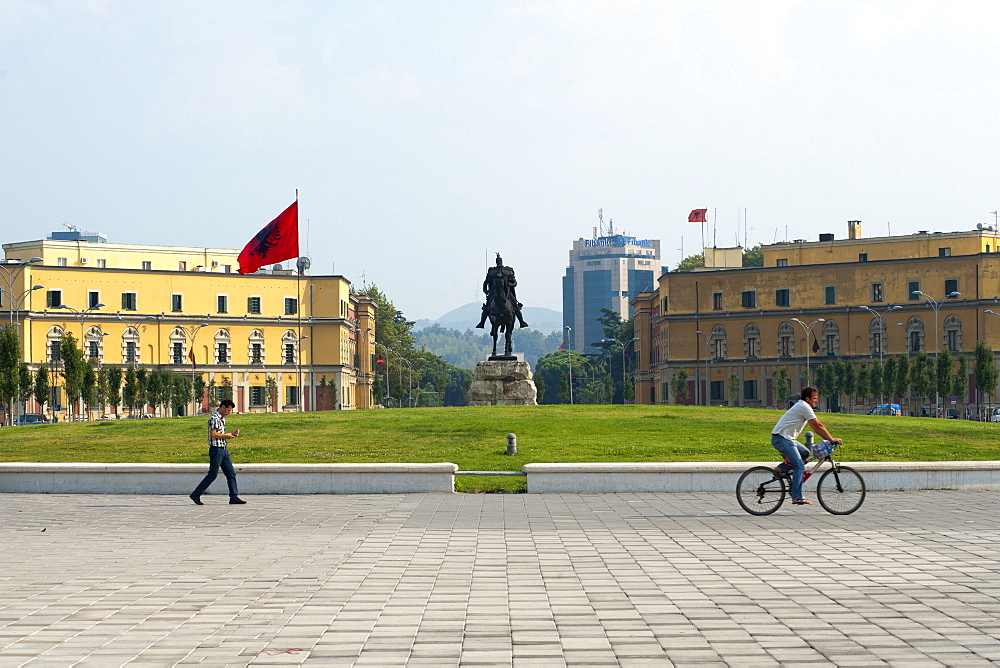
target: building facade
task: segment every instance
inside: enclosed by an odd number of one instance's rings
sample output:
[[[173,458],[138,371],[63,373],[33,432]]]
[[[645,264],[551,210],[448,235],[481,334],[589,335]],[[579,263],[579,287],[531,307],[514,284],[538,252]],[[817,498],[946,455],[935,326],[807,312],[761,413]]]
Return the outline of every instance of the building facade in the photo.
[[[604,338],[604,328],[598,320],[603,314],[603,308],[618,312],[624,320],[632,316],[630,298],[653,289],[656,277],[661,273],[659,240],[643,239],[625,235],[597,236],[596,229],[593,238],[574,241],[563,282],[563,326],[569,328],[567,343],[570,349],[591,353],[600,351],[592,345]]]
[[[636,398],[639,403],[674,403],[671,381],[682,369],[688,374],[687,403],[784,408],[789,397],[775,396],[775,378],[787,376],[795,393],[817,365],[845,359],[858,365],[876,363],[890,355],[947,350],[971,360],[977,342],[984,339],[994,351],[1000,347],[1000,319],[983,312],[1000,308],[1000,233],[991,229],[943,233],[922,232],[899,237],[861,238],[861,222],[850,221],[846,240],[823,233],[818,241],[799,240],[764,246],[764,267],[695,270],[662,274],[655,290],[632,299],[640,354],[635,375]]]
[[[235,273],[239,251],[230,249],[171,247],[105,243],[102,235],[80,235],[75,240],[53,239],[4,244],[4,283],[0,297],[0,313],[9,323],[19,323],[22,359],[33,373],[44,363],[52,372],[53,392],[47,410],[65,409],[65,397],[59,386],[59,343],[68,331],[80,342],[84,357],[99,365],[139,366],[201,376],[208,386],[231,386],[238,412],[370,408],[374,343],[374,302],[350,293],[350,282],[342,276],[307,276],[291,270],[272,269],[246,275]],[[208,410],[208,393],[194,410]]]

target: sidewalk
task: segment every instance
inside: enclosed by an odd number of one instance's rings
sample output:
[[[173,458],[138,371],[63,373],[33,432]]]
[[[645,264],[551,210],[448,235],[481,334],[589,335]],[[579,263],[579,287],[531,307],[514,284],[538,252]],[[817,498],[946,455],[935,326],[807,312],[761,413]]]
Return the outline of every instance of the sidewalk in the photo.
[[[908,664],[989,665],[1000,661],[1000,492],[871,492],[855,516],[833,517],[817,506],[787,506],[768,518],[742,514],[732,494],[468,495],[248,496],[248,506],[228,506],[225,496],[206,496],[203,508],[183,497],[3,494],[0,530],[0,666],[135,665],[534,665],[783,665],[812,662],[867,666]]]

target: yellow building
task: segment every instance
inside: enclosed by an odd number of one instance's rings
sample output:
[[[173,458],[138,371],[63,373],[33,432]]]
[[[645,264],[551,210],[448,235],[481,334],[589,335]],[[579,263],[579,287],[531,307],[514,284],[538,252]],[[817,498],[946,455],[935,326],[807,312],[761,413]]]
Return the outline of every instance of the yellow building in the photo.
[[[238,250],[109,244],[99,235],[75,233],[76,239],[51,239],[5,244],[0,309],[10,322],[19,322],[23,359],[34,373],[42,363],[57,371],[59,363],[58,343],[68,331],[82,342],[83,355],[102,365],[167,369],[182,374],[202,374],[206,384],[231,385],[237,411],[293,411],[332,408],[371,408],[372,360],[374,349],[374,302],[350,293],[350,282],[342,276],[308,276],[292,270],[270,269],[247,275],[236,274]],[[51,404],[65,408],[65,397],[55,388]],[[208,410],[207,392],[199,410]]]
[[[774,396],[774,379],[784,370],[797,393],[808,367],[846,359],[858,365],[876,362],[889,355],[948,350],[965,355],[970,363],[977,341],[986,340],[994,350],[1000,348],[1000,324],[986,310],[1000,311],[1000,233],[991,229],[861,239],[861,222],[849,221],[847,239],[834,239],[832,234],[822,234],[819,241],[798,240],[763,246],[764,267],[708,268],[662,274],[655,291],[639,295],[632,300],[640,354],[635,375],[636,397],[640,403],[674,403],[671,381],[682,368],[689,376],[687,403],[784,408],[787,397]],[[730,389],[735,374],[736,397]]]

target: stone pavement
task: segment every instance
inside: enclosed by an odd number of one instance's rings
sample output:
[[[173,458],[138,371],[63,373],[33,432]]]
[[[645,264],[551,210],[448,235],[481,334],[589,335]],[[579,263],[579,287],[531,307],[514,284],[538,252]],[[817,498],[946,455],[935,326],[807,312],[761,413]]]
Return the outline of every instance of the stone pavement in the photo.
[[[0,495],[0,666],[360,665],[638,665],[990,665],[1000,661],[1000,494],[993,492],[924,491],[871,494],[855,516],[833,517],[817,506],[787,506],[768,518],[742,513],[732,494],[249,496],[247,506],[229,506],[224,496],[205,497],[206,506],[196,507],[186,497],[95,495]]]

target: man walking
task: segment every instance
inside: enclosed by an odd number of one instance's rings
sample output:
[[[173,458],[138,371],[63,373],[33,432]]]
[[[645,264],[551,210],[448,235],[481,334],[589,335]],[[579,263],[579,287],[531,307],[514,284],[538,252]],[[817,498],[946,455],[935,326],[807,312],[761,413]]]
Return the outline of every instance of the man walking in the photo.
[[[226,478],[229,490],[230,504],[245,504],[246,502],[238,497],[237,481],[235,472],[228,449],[228,440],[239,436],[241,430],[237,429],[230,433],[226,433],[225,419],[236,406],[231,399],[225,399],[220,402],[219,409],[210,416],[208,426],[208,438],[210,465],[208,473],[195,490],[189,496],[195,504],[202,505],[201,496],[217,477],[220,467]]]

